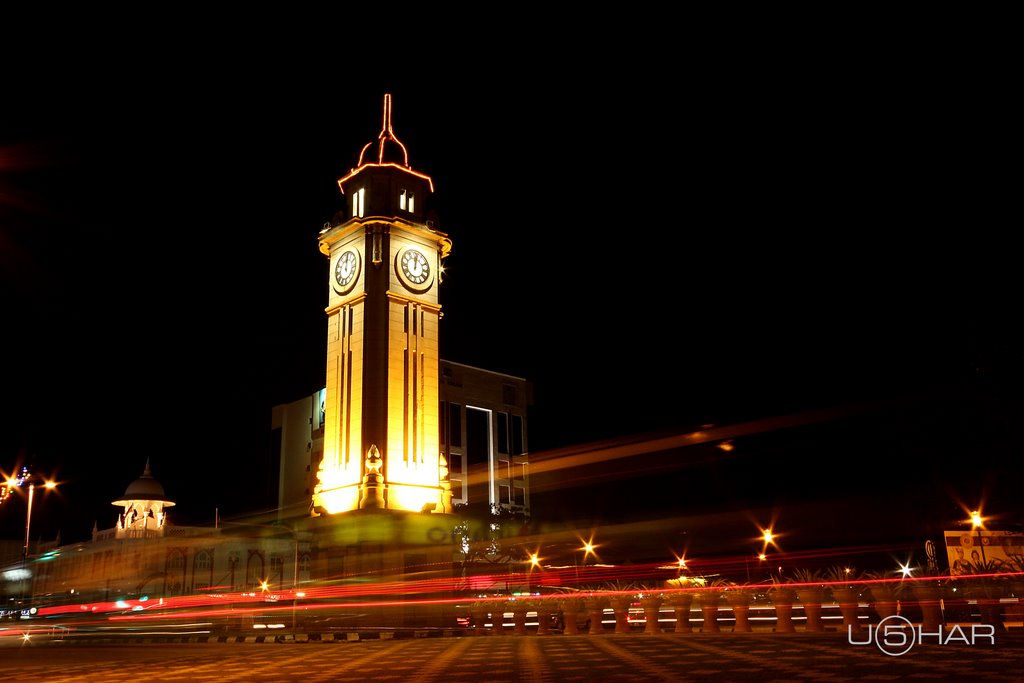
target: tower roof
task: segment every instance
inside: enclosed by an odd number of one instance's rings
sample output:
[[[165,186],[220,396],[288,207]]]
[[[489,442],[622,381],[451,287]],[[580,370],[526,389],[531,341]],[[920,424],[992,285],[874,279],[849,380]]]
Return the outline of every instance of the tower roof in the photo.
[[[433,187],[432,179],[428,176],[412,169],[409,163],[408,152],[405,146],[394,133],[391,118],[391,94],[385,94],[384,99],[382,128],[376,140],[368,143],[361,149],[356,167],[352,169],[349,174],[338,180],[338,184],[344,194],[344,184],[367,167],[391,167],[404,171],[427,181],[432,193]]]
[[[151,474],[149,458],[146,463],[142,476],[132,482],[127,488],[121,499],[113,502],[115,506],[123,505],[130,501],[156,501],[163,502],[166,507],[175,505],[166,495],[163,487]]]

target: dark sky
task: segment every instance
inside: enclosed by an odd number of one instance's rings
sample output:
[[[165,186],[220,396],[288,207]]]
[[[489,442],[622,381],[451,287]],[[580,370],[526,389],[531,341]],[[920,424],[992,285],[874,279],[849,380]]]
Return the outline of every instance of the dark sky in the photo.
[[[136,73],[115,58],[9,84],[0,117],[0,339],[5,369],[0,397],[0,470],[29,460],[68,483],[36,511],[40,531],[73,540],[114,523],[114,501],[150,458],[183,523],[245,511],[247,491],[265,491],[265,446],[271,406],[310,394],[324,384],[326,260],[317,250],[316,233],[343,204],[335,182],[353,166],[359,148],[379,133],[383,93],[394,93],[394,133],[408,146],[413,167],[434,177],[440,227],[454,241],[443,289],[442,357],[524,377],[536,386],[529,446],[534,451],[635,432],[739,421],[898,396],[957,396],[923,427],[876,433],[857,455],[820,453],[824,473],[853,456],[866,469],[891,458],[894,438],[912,463],[973,451],[954,472],[967,498],[1021,467],[1008,459],[1020,441],[1019,257],[1010,237],[1016,223],[1007,162],[1020,156],[1013,105],[997,74],[964,60],[819,53],[813,58],[782,50],[737,58],[709,55],[693,61],[564,57],[531,68],[510,60],[481,77],[466,68],[423,67],[408,78],[346,77],[321,55],[214,57],[202,63],[145,54]],[[16,513],[2,509],[3,535],[18,537]]]

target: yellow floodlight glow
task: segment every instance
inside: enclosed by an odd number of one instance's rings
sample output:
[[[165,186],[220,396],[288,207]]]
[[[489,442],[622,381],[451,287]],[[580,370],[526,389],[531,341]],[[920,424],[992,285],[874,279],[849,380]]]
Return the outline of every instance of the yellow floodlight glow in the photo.
[[[899,563],[899,572],[901,573],[903,578],[911,578],[913,569],[909,566],[909,563],[905,564]]]
[[[57,482],[51,481],[46,481],[43,486],[47,489],[53,489],[57,487]]]
[[[984,519],[981,515],[979,511],[971,511],[970,516],[971,514],[970,520],[972,527],[976,529],[980,527],[983,528]]]
[[[530,556],[531,567],[540,567],[540,560],[537,553],[532,553]]]
[[[269,585],[267,580],[263,580],[260,584],[261,591],[265,592],[269,590]]]

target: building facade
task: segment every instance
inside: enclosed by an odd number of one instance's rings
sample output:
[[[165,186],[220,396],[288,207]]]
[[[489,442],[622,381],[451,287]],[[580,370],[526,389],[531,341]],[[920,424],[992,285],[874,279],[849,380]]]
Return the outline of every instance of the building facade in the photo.
[[[528,411],[532,401],[532,384],[525,379],[441,359],[439,363],[438,443],[440,452],[448,468],[452,505],[493,506],[528,517],[530,509],[528,438]],[[278,480],[278,515],[281,520],[311,514],[312,495],[324,450],[326,388],[312,395],[271,409],[271,454]]]

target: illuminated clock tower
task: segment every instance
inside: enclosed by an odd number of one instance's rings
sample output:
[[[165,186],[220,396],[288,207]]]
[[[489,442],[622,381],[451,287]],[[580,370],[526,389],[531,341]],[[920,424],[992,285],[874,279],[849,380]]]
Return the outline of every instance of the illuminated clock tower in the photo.
[[[391,129],[391,96],[385,94],[382,129],[376,140],[363,147],[356,167],[337,182],[345,198],[347,220],[325,228],[319,235],[319,250],[329,258],[328,340],[324,437],[324,451],[313,495],[314,510],[329,514],[368,509],[451,512],[451,496],[446,464],[440,454],[438,411],[439,327],[440,309],[438,293],[442,261],[451,250],[451,241],[425,219],[425,198],[434,190],[431,178],[410,168],[407,150]]]

